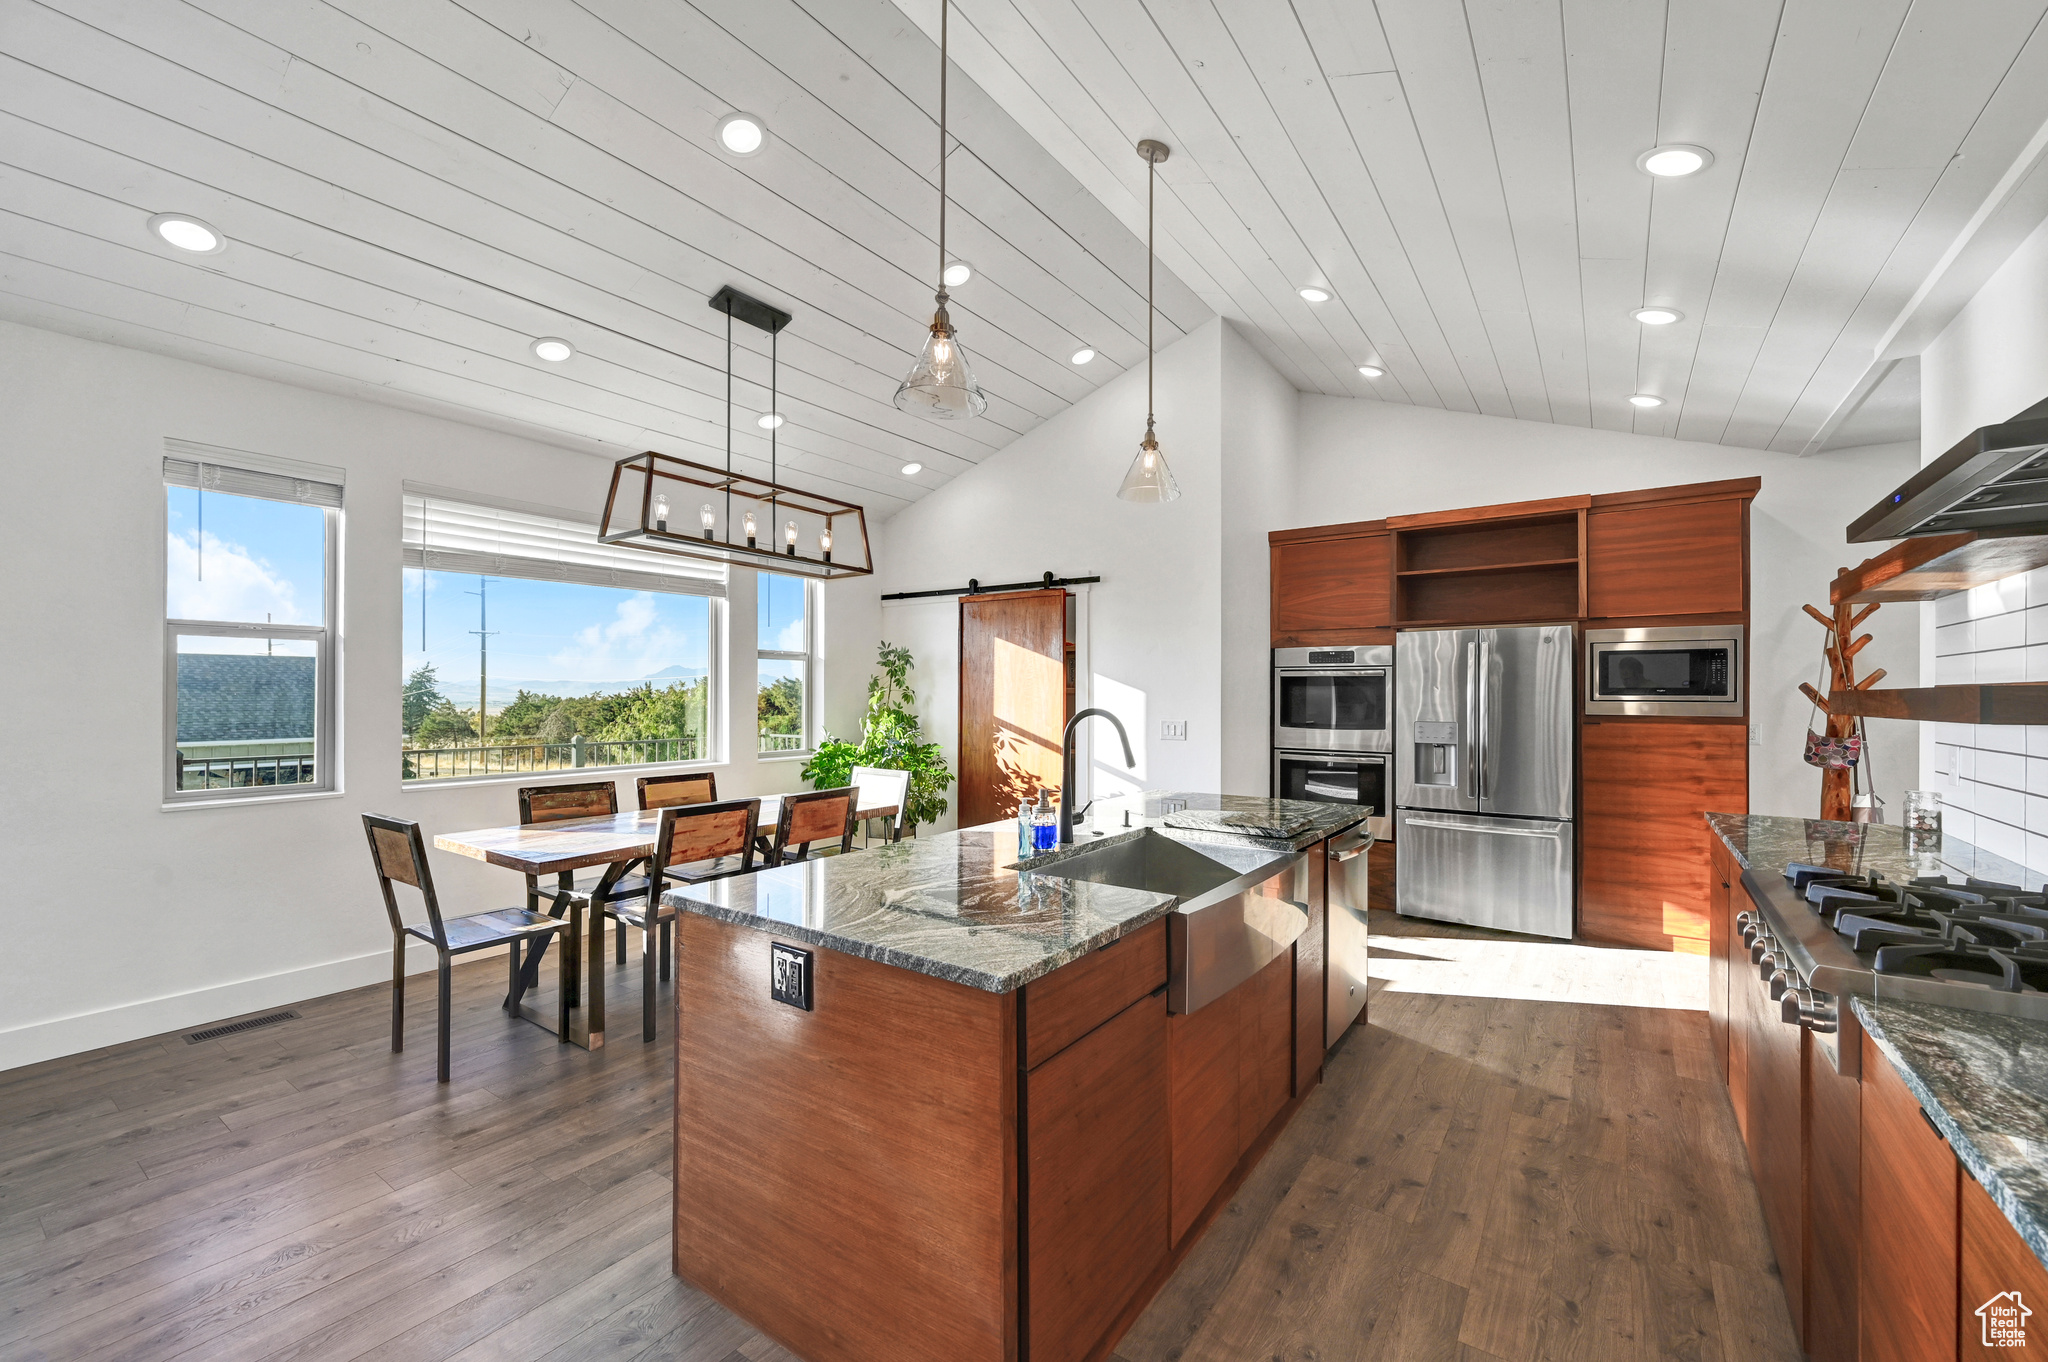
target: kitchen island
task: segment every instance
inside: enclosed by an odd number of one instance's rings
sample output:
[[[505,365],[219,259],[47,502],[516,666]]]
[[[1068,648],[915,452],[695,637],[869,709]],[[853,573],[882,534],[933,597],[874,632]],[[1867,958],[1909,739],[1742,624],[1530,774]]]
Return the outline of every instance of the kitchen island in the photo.
[[[1357,807],[1211,795],[1152,794],[1097,803],[1069,846],[1019,865],[1013,824],[991,824],[669,892],[678,913],[674,1270],[809,1361],[1081,1362],[1105,1356],[1319,1079],[1324,1040],[1321,938],[1326,842],[1364,816]],[[1203,810],[1301,823],[1282,839],[1168,827]],[[1245,924],[1224,938],[1189,923],[1206,904]]]

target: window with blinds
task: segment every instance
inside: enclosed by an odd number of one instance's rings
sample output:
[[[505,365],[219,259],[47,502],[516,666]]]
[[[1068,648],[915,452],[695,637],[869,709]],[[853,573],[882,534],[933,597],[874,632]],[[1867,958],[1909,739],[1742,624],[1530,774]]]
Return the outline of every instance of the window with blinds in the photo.
[[[599,542],[596,518],[582,519],[536,507],[519,509],[514,503],[487,504],[440,495],[408,483],[404,498],[403,565],[412,568],[723,598],[727,587],[727,567],[720,564]]]
[[[223,801],[334,789],[334,617],[343,477],[342,470],[171,439],[161,468],[165,486],[165,803]]]
[[[595,520],[570,511],[407,483],[403,489],[403,638],[400,717],[402,779],[413,782],[717,761],[723,745],[713,723],[722,687],[726,564],[600,543]]]

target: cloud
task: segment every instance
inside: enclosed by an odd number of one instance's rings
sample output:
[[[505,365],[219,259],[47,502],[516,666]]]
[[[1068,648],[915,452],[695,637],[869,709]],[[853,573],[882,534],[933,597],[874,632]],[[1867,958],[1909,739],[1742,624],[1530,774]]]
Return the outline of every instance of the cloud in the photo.
[[[669,666],[693,652],[690,642],[683,634],[662,621],[653,594],[641,592],[617,603],[613,619],[586,627],[575,634],[573,645],[551,654],[548,661],[562,670],[562,679],[609,679],[642,676]]]
[[[203,565],[197,535],[169,534],[167,550],[167,613],[171,619],[205,620],[261,623],[267,615],[272,622],[284,624],[313,623],[297,600],[294,586],[241,544],[224,541],[209,533],[204,536]]]

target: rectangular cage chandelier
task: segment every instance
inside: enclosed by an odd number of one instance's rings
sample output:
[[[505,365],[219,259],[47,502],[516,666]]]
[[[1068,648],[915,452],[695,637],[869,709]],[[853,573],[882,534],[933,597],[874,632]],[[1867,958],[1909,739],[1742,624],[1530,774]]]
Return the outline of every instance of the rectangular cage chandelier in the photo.
[[[777,338],[792,314],[726,287],[709,300],[712,307],[727,317],[727,455],[724,469],[649,450],[616,461],[599,530],[601,541],[686,557],[738,563],[824,579],[872,574],[873,567],[863,506],[778,482],[777,421],[770,426],[770,476],[764,479],[732,470],[732,323],[738,320],[768,332],[771,338],[770,413],[779,417]]]

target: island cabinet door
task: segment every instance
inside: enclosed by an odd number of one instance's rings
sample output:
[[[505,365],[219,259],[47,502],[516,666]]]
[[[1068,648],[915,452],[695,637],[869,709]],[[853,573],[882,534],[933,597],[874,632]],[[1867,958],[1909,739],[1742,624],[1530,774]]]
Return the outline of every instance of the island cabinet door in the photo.
[[[1729,979],[1729,944],[1731,937],[1738,937],[1733,924],[1737,901],[1747,904],[1747,896],[1739,886],[1737,869],[1730,852],[1719,837],[1710,834],[1708,993],[1708,1011],[1711,1053],[1724,1084],[1730,1080],[1728,1023]]]
[[[1166,998],[1163,991],[1142,999],[1029,1072],[1025,1081],[1025,1359],[1029,1362],[1080,1362],[1094,1353],[1141,1288],[1164,1266],[1169,1250],[1168,1062]]]
[[[1945,1142],[1924,1115],[1917,1098],[1867,1034],[1862,1041],[1861,1158],[1861,1268],[1859,1288],[1860,1362],[1930,1362],[1954,1358],[1958,1331],[1957,1290],[1957,1209],[1959,1165]]]
[[[1980,1359],[2040,1356],[2033,1343],[2048,1348],[2048,1271],[1974,1177],[1960,1178],[1960,1356],[1963,1362],[1976,1362]]]
[[[1741,983],[1749,1024],[1747,1150],[1795,1330],[1810,1351],[1806,1321],[1806,1219],[1805,1142],[1807,1138],[1804,1041],[1808,1032],[1781,1020],[1777,1003],[1752,969]]]

